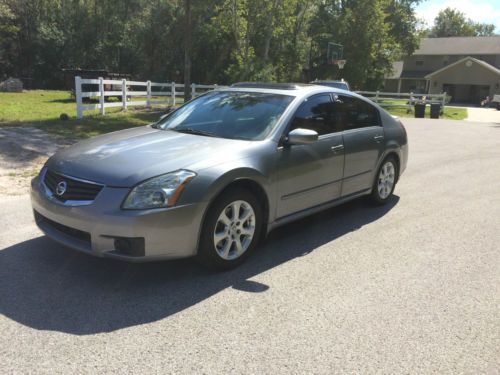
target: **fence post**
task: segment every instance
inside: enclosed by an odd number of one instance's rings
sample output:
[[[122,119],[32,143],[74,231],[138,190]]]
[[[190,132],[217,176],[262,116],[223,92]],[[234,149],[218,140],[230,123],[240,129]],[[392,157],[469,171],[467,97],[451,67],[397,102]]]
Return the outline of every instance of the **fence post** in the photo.
[[[408,102],[408,109],[406,109],[410,111],[412,110],[414,105],[413,100],[414,102],[413,93],[414,92],[410,92],[410,96]]]
[[[127,109],[127,90],[126,79],[122,79],[122,108],[125,112]]]
[[[378,103],[379,97],[379,91],[378,90],[376,91],[375,102]]]
[[[147,94],[146,105],[149,110],[151,107],[151,81],[148,80],[147,83]]]
[[[100,107],[100,113],[101,115],[105,115],[105,108],[104,106],[105,102],[105,98],[104,93],[105,95],[103,79],[102,77],[99,77],[99,89],[100,95],[99,99]]]
[[[172,82],[171,90],[172,102],[172,106],[175,106],[176,104],[176,91],[175,82]]]
[[[192,83],[191,86],[191,98],[195,98],[196,94],[196,87],[195,83]]]
[[[76,104],[77,108],[76,109],[77,115],[77,119],[81,119],[83,118],[82,97],[82,88],[81,77],[76,75],[75,80],[75,90]]]
[[[218,87],[218,85],[216,84],[212,85],[214,86],[214,90],[216,90]]]

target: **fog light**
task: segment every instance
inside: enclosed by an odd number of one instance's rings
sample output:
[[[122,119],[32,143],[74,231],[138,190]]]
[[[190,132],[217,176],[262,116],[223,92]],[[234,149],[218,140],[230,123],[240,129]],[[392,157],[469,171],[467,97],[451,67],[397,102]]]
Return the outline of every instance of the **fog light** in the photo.
[[[141,256],[145,256],[145,242],[143,237],[130,238],[122,237],[117,237],[114,241],[114,246],[116,251],[124,255],[131,256],[139,257]]]

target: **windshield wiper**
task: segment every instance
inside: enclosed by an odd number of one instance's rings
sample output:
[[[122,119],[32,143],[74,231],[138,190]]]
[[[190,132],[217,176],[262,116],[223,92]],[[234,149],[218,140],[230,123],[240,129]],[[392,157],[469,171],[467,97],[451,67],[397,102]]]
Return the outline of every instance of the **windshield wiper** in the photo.
[[[183,128],[181,129],[170,129],[178,132],[183,133],[198,135],[213,137],[218,137],[216,134],[209,132],[195,129],[191,128]]]

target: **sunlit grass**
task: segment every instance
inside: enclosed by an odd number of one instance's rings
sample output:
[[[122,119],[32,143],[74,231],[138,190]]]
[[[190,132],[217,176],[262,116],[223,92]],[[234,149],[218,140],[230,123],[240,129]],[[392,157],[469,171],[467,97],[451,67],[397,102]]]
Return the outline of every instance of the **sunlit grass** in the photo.
[[[0,126],[34,126],[50,133],[69,138],[86,138],[135,126],[141,126],[156,121],[168,109],[165,105],[158,107],[153,111],[142,109],[129,108],[126,112],[119,108],[107,108],[105,117],[100,115],[97,110],[85,112],[82,120],[76,120],[76,103],[67,91],[32,90],[20,93],[0,93]],[[403,117],[414,117],[413,112],[408,113],[404,100],[388,100],[383,101],[380,105],[395,104],[400,104],[400,107],[385,107],[391,114]],[[445,107],[444,113],[441,118],[459,120],[467,118],[467,110],[463,108]],[[68,120],[59,120],[62,113],[68,115]],[[159,97],[154,99],[168,100],[167,97]],[[429,107],[427,107],[426,117],[429,117]],[[178,98],[177,104],[182,103],[182,99]]]
[[[414,110],[408,111],[407,104],[407,100],[403,99],[382,99],[384,100],[379,100],[378,104],[389,112],[393,115],[400,117],[414,117]],[[468,117],[467,108],[461,108],[445,106],[442,116],[439,117],[443,119],[462,120]],[[427,105],[426,110],[426,117],[428,118],[430,115],[430,107],[431,106]]]
[[[34,126],[50,133],[69,138],[86,138],[135,126],[139,126],[154,122],[165,112],[166,106],[156,108],[152,111],[141,109],[129,109],[123,112],[121,108],[106,108],[106,116],[100,116],[97,110],[85,111],[83,120],[76,120],[76,103],[70,96],[69,92],[59,91],[34,90],[21,93],[0,93],[0,126]],[[59,120],[62,113],[68,115],[68,120]]]

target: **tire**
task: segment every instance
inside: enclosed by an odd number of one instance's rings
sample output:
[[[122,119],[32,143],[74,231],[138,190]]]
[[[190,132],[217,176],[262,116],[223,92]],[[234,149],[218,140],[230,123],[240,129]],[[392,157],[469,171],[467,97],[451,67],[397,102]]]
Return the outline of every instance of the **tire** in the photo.
[[[228,270],[237,267],[251,255],[260,239],[263,226],[263,211],[258,199],[249,191],[245,189],[232,189],[224,193],[216,199],[209,209],[203,225],[198,251],[197,260],[207,267],[219,270]],[[235,214],[236,210],[240,213]]]
[[[378,170],[372,187],[371,200],[374,204],[379,205],[384,205],[389,201],[393,194],[398,178],[399,169],[398,164],[396,160],[393,156],[387,156],[381,164]]]

